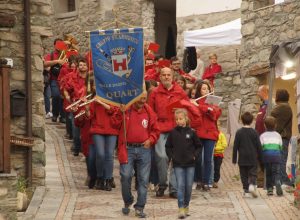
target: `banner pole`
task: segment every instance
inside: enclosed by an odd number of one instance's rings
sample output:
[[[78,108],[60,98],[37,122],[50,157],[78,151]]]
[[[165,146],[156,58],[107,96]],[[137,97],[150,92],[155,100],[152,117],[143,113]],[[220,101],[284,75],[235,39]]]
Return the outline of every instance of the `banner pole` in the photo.
[[[123,116],[123,120],[124,132],[124,141],[125,139],[126,149],[127,147],[127,138],[126,133],[127,135],[126,128],[126,122],[125,111],[122,111]]]

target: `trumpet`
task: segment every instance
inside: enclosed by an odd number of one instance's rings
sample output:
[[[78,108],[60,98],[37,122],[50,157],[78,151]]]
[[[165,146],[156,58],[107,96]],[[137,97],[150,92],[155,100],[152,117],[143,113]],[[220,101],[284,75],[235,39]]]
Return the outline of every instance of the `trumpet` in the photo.
[[[89,100],[87,100],[87,101],[80,104],[79,107],[82,107],[91,103],[95,101],[96,99],[97,98],[93,98]],[[86,112],[86,110],[84,110],[80,111],[76,116],[75,114],[74,119],[78,118],[85,114]]]
[[[94,99],[87,100],[87,101],[80,104],[79,107],[81,107],[89,104],[95,101],[96,98],[92,98]]]
[[[75,102],[66,107],[66,111],[67,110],[74,107],[80,103],[84,101],[81,99],[80,99]],[[83,98],[87,99],[93,95],[91,94],[88,95]]]

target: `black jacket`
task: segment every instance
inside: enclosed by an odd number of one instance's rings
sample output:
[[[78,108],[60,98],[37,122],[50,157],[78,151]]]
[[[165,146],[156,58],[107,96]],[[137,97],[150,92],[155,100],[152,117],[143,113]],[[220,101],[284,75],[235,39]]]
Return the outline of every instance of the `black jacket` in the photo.
[[[198,158],[200,154],[202,149],[202,145],[200,140],[197,136],[194,130],[189,127],[183,127],[177,126],[171,131],[169,135],[165,146],[166,148],[166,153],[169,159],[172,160],[173,164],[174,167],[178,166],[183,167],[190,167],[195,165],[195,162],[197,158]]]
[[[233,149],[233,153],[232,162],[235,164],[237,161],[237,153],[238,155],[238,164],[241,166],[250,166],[257,165],[258,161],[261,162],[261,144],[258,133],[252,128],[248,127],[242,127],[236,132]]]

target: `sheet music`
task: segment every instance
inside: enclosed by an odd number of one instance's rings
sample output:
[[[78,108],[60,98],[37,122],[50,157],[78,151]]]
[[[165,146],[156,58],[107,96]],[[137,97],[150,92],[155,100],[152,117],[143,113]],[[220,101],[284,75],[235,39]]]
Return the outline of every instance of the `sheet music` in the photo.
[[[212,95],[208,95],[206,98],[205,103],[206,103],[218,106],[222,100],[223,97],[219,96]]]

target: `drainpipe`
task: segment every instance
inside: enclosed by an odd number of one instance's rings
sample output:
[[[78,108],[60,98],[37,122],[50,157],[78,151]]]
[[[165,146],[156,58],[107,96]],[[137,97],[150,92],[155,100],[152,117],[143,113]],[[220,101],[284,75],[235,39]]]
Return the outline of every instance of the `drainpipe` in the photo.
[[[30,13],[30,0],[24,0],[24,30],[25,40],[24,38],[25,46],[25,79],[26,95],[27,93],[26,100],[26,134],[28,137],[32,137],[32,86],[31,65],[31,34]],[[28,181],[28,185],[31,186],[32,184],[32,148],[28,146],[26,173]]]

